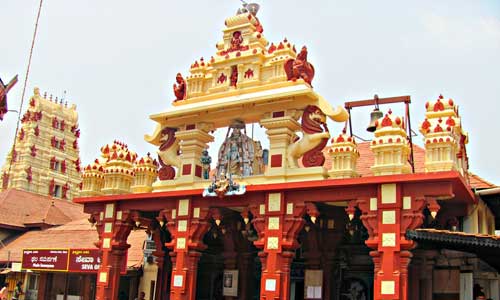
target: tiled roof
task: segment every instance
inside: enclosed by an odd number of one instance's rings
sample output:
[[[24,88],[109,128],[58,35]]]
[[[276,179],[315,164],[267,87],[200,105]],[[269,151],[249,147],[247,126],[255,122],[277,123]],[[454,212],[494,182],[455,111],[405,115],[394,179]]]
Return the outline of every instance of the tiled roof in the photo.
[[[475,174],[471,172],[469,174],[470,184],[473,188],[480,189],[484,189],[497,187],[497,186],[491,183]]]
[[[373,153],[370,149],[370,142],[361,142],[357,144],[357,148],[359,152],[359,157],[357,163],[357,172],[361,177],[374,176],[370,168],[374,163],[374,157]],[[419,146],[414,144],[413,146],[413,150],[415,165],[415,173],[425,173],[425,168],[424,164],[425,162],[425,149]],[[470,173],[470,183],[471,187],[479,189],[484,188],[491,188],[496,186],[475,174]],[[326,147],[323,151],[326,158],[324,166],[329,170],[331,166],[331,159],[328,153],[329,147]]]
[[[426,234],[429,236],[433,236],[437,239],[442,239],[453,236],[456,237],[462,237],[478,239],[486,239],[498,241],[497,246],[500,247],[500,236],[485,234],[475,233],[471,233],[456,231],[445,230],[429,228],[421,228],[414,230],[415,234],[421,235]]]
[[[5,247],[0,249],[0,262],[6,262],[10,257],[10,262],[21,262],[22,250],[28,248],[96,248],[93,243],[97,241],[98,237],[96,229],[91,227],[87,217],[85,218],[73,221],[64,225],[44,230],[30,231],[25,233],[10,243]],[[128,259],[127,264],[128,268],[140,266],[143,258],[142,248],[144,239],[147,237],[146,232],[137,230],[131,232],[128,238],[128,242],[131,246],[128,251]]]
[[[500,271],[500,257],[498,254],[500,247],[500,237],[491,235],[481,234],[476,234],[444,230],[428,229],[418,229],[414,230],[408,230],[406,233],[406,238],[416,241],[418,243],[418,247],[425,249],[447,249],[476,254],[480,258],[498,271]]]
[[[80,219],[86,216],[83,212],[83,206],[69,201],[50,197],[14,189],[10,189],[0,193],[0,227],[5,226],[10,226],[22,228],[31,227],[35,224],[57,225],[61,225],[74,220]]]

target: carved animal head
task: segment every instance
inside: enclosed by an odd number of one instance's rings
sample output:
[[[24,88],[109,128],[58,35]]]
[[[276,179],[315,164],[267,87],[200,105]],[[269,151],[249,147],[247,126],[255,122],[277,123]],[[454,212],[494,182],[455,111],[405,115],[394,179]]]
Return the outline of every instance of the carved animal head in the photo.
[[[306,107],[302,116],[302,128],[304,132],[309,133],[314,133],[323,132],[321,125],[326,123],[326,115],[316,106],[310,105]]]
[[[171,147],[174,143],[176,139],[175,136],[175,132],[178,130],[175,128],[165,127],[167,128],[163,128],[160,134],[160,150],[163,151]]]

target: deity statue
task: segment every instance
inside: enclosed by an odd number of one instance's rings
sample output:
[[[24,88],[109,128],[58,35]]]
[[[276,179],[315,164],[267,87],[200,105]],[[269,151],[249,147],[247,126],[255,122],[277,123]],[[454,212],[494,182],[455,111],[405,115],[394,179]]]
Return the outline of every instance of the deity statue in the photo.
[[[229,51],[236,51],[241,49],[241,45],[243,42],[243,38],[240,31],[236,31],[233,33],[233,37],[231,41],[231,45],[229,49]]]
[[[228,163],[227,171],[231,174],[237,175],[241,176],[242,174],[243,164],[242,149],[238,146],[241,145],[241,133],[239,129],[235,129],[231,135],[229,143],[229,150],[226,155],[226,159]]]
[[[232,66],[232,71],[230,78],[230,86],[236,87],[237,86],[238,76],[238,70],[237,66]]]
[[[3,82],[0,77],[0,120],[3,120],[3,117],[8,111],[7,94],[12,87],[17,83],[17,74],[6,86]]]
[[[212,160],[209,154],[208,150],[204,149],[206,150],[203,150],[202,155],[200,159],[200,161],[202,165],[202,170],[203,170],[202,174],[202,178],[205,179],[209,179],[210,167]]]
[[[263,167],[262,148],[259,142],[253,140],[244,133],[245,124],[239,121],[235,121],[228,129],[228,133],[225,140],[221,146],[219,151],[216,176],[219,177],[224,174],[226,176],[238,176],[243,177],[261,174],[263,173]]]
[[[176,100],[173,101],[175,101],[184,100],[186,97],[186,83],[184,79],[181,74],[182,73],[177,73],[176,78],[176,83],[174,83],[173,87],[174,93],[176,97]]]
[[[307,47],[303,46],[301,50],[297,55],[296,59],[289,59],[285,64],[285,71],[287,75],[288,80],[296,81],[297,79],[302,78],[306,83],[311,84],[314,77],[315,70],[312,64],[307,61]]]

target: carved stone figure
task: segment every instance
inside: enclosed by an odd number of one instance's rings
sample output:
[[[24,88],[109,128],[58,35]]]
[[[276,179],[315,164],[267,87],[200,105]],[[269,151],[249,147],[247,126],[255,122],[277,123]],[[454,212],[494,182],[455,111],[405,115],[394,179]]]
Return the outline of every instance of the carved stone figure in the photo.
[[[215,176],[219,178],[223,175],[230,177],[231,176],[240,176],[244,177],[263,173],[263,166],[262,147],[259,142],[253,140],[245,134],[245,124],[239,121],[235,121],[232,125],[229,126],[227,135],[219,150],[217,165],[217,171]]]
[[[237,66],[232,66],[230,80],[230,86],[236,87],[237,86],[238,76],[238,70]]]
[[[323,149],[326,145],[330,136],[326,123],[326,115],[316,106],[309,105],[304,110],[301,121],[301,126],[303,134],[303,138],[293,143],[288,146],[287,156],[288,166],[291,168],[297,168],[298,166],[297,160],[301,157],[303,157],[302,164],[306,167],[322,166],[324,164],[325,158],[322,152]]]
[[[241,49],[241,46],[243,42],[243,38],[240,31],[235,31],[231,40],[231,45],[229,49],[230,52],[235,51],[237,51]]]
[[[210,167],[210,165],[212,161],[211,156],[210,158],[208,150],[204,150],[200,159],[200,161],[202,165],[203,170],[202,177],[204,179],[209,179]]]
[[[175,136],[176,128],[165,127],[167,128],[162,129],[161,134],[160,142],[161,142],[158,153],[159,161],[161,167],[158,174],[160,180],[171,180],[175,178],[176,174],[174,167],[175,167],[179,170],[181,166],[181,161],[178,155],[179,153],[179,142]]]
[[[288,59],[284,66],[288,81],[289,80],[295,81],[300,78],[301,78],[307,83],[311,85],[315,72],[313,65],[307,61],[307,54],[308,54],[306,46],[303,46],[301,50],[295,59]]]
[[[186,99],[186,83],[184,79],[181,74],[182,73],[177,73],[176,78],[176,83],[174,83],[173,88],[176,99],[175,101],[183,100]]]

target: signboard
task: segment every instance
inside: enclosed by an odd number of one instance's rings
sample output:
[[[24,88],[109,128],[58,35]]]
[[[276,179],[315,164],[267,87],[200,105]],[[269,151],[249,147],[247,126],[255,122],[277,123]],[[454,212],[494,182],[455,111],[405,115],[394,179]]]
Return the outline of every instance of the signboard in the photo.
[[[102,259],[99,256],[98,249],[70,249],[69,254],[69,259],[68,270],[69,272],[86,273],[96,273],[99,269],[100,264]]]
[[[99,249],[24,249],[21,266],[22,269],[36,270],[41,271],[54,271],[80,273],[97,273],[101,263],[101,257],[99,257]],[[120,274],[126,274],[127,270],[128,251],[127,251],[120,270]]]
[[[40,270],[51,271],[67,271],[68,265],[68,249],[23,249],[22,269]]]

